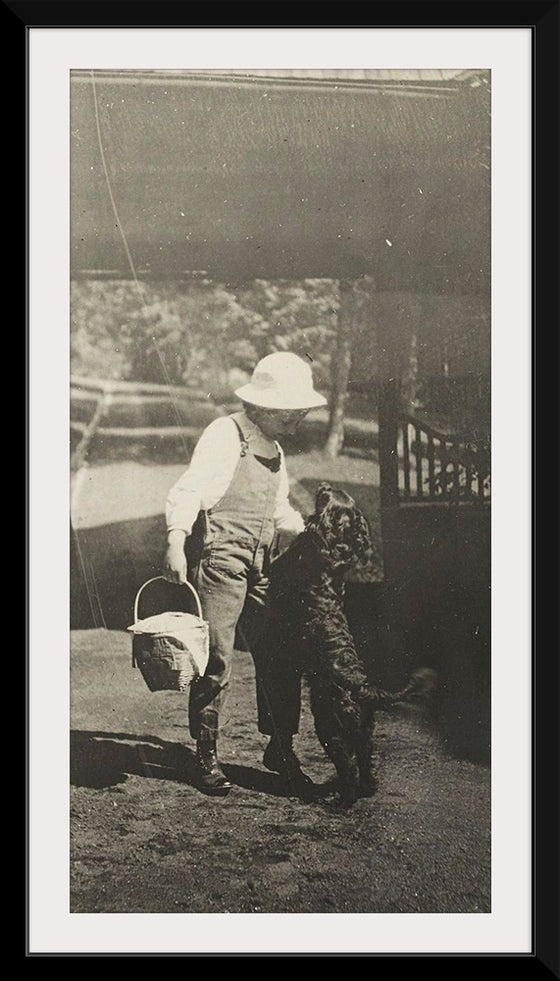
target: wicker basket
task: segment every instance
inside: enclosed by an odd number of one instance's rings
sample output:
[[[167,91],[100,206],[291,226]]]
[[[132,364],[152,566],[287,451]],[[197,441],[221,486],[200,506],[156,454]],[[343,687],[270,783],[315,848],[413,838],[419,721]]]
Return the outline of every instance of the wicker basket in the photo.
[[[198,595],[190,583],[185,583],[196,605],[196,614],[167,610],[144,619],[138,619],[139,600],[142,593],[150,584],[164,577],[155,577],[144,584],[137,593],[134,606],[134,623],[126,629],[133,633],[132,650],[132,662],[134,667],[138,667],[150,691],[169,691],[186,692],[195,679],[203,675],[208,662],[209,652],[209,637],[208,624],[203,618]]]

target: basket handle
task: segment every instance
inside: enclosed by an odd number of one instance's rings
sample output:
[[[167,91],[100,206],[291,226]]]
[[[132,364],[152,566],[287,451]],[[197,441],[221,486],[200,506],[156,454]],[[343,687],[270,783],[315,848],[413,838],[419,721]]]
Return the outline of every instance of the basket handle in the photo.
[[[145,587],[151,583],[160,579],[166,581],[167,581],[164,576],[156,576],[146,582],[141,586],[136,595],[134,605],[134,622],[136,622],[138,618],[138,607],[140,596]],[[190,582],[185,581],[184,585],[188,587],[194,597],[196,604],[199,618],[203,619],[202,609],[199,597],[196,591]]]

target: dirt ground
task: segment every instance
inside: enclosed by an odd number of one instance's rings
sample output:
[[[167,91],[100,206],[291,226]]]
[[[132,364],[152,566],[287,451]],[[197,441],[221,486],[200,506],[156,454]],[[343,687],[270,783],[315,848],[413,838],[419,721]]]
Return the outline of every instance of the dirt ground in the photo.
[[[323,802],[304,803],[261,764],[266,738],[257,732],[253,664],[249,654],[237,652],[228,721],[221,742],[221,758],[235,789],[225,798],[207,797],[192,784],[193,743],[188,735],[185,696],[170,692],[151,693],[131,661],[131,637],[124,630],[92,629],[71,632],[71,912],[152,913],[321,913],[388,912],[482,913],[490,911],[490,776],[488,767],[446,755],[436,737],[418,717],[379,715],[377,733],[381,784],[375,797],[358,801],[348,812],[338,812]],[[331,781],[335,773],[316,739],[306,699],[296,748],[306,770],[318,783]]]

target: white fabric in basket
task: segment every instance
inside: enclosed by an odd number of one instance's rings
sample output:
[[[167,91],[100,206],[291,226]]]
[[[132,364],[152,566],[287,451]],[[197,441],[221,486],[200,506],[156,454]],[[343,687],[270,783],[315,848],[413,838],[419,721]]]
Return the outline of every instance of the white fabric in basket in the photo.
[[[137,634],[145,634],[153,636],[165,636],[177,642],[178,646],[183,646],[191,653],[201,676],[205,672],[208,662],[209,655],[208,636],[208,627],[207,622],[194,615],[185,612],[168,611],[137,621],[126,629],[131,632]]]

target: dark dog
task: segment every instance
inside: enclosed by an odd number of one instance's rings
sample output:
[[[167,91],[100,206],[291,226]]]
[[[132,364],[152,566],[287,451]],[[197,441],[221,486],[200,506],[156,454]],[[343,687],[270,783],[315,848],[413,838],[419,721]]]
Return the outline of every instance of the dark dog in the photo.
[[[368,522],[349,495],[324,483],[318,488],[314,512],[307,521],[305,530],[272,565],[267,609],[265,642],[271,656],[276,652],[288,650],[308,682],[311,708],[318,738],[337,771],[340,801],[345,805],[353,804],[359,796],[370,796],[378,787],[373,766],[373,737],[375,713],[380,709],[389,709],[404,700],[421,700],[434,683],[430,671],[418,671],[401,692],[392,693],[380,690],[369,683],[364,664],[358,653],[345,613],[343,603],[345,575],[353,565],[367,566],[374,552]]]

